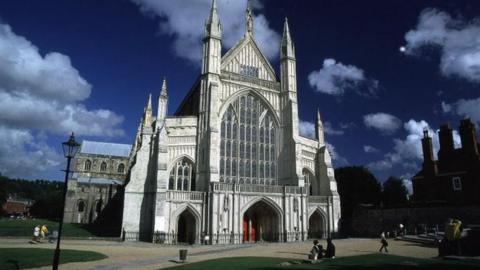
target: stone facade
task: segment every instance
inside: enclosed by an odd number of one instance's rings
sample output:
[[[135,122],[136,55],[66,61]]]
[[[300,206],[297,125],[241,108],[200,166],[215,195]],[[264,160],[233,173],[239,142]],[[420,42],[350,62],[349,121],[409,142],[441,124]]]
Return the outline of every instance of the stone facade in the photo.
[[[281,73],[279,78],[254,41],[253,16],[251,8],[247,7],[245,36],[224,55],[221,54],[222,31],[215,0],[206,23],[203,44],[203,57],[201,74],[173,116],[167,116],[168,91],[165,79],[161,89],[156,117],[152,114],[152,100],[150,96],[139,127],[132,152],[130,178],[125,187],[125,198],[122,225],[125,239],[151,241],[165,243],[235,243],[266,241],[295,241],[304,240],[308,237],[326,237],[331,233],[337,232],[340,216],[340,202],[330,156],[325,144],[322,121],[318,112],[316,127],[316,140],[300,137],[299,130],[295,50],[287,21],[285,21],[281,49]]]
[[[87,141],[83,141],[80,148],[73,161],[73,174],[68,183],[67,196],[65,208],[64,222],[73,223],[92,223],[96,221],[98,216],[103,212],[117,194],[118,191],[123,191],[123,187],[127,174],[129,166],[129,157],[131,149],[131,145]]]

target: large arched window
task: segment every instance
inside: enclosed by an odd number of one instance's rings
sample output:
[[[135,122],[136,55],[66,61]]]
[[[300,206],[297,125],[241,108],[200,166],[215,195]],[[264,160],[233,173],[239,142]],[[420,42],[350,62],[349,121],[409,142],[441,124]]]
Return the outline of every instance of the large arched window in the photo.
[[[106,162],[102,162],[101,165],[100,170],[101,172],[105,172],[107,169],[107,163]]]
[[[85,162],[84,166],[84,170],[86,171],[90,171],[91,170],[91,166],[92,162],[91,161],[87,159]]]
[[[304,178],[305,185],[308,185],[309,187],[309,195],[313,195],[313,184],[315,177],[308,169],[304,168],[302,171],[302,174]]]
[[[168,188],[170,190],[177,190],[190,191],[195,190],[195,181],[194,166],[192,162],[185,158],[180,159],[182,160],[177,161],[170,171],[170,174]]]
[[[277,150],[276,135],[277,127],[271,111],[257,98],[251,95],[240,96],[235,102],[233,102],[223,115],[221,126],[220,167],[220,181],[228,183],[236,182],[248,184],[277,185]]]

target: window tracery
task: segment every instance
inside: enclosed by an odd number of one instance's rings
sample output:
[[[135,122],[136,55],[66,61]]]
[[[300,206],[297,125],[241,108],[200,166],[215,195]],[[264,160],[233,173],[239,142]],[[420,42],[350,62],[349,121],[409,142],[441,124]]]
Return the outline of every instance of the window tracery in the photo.
[[[191,191],[195,190],[195,176],[192,162],[185,158],[180,159],[182,160],[177,161],[170,171],[169,183],[168,184],[168,189],[171,190]]]
[[[222,117],[221,128],[220,167],[220,181],[228,183],[237,183],[275,185],[277,182],[277,148],[276,137],[277,127],[272,114],[268,108],[257,98],[251,95],[246,95],[240,97],[230,105]]]

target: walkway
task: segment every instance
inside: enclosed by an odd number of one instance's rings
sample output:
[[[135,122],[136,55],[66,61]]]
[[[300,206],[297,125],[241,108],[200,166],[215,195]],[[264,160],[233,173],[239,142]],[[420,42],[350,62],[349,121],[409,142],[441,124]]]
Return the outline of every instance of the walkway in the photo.
[[[179,249],[184,248],[188,249],[188,262],[194,262],[223,257],[252,256],[275,257],[281,257],[293,259],[306,259],[312,244],[308,242],[294,243],[266,243],[242,245],[207,246],[168,246],[137,242],[120,242],[81,240],[66,240],[62,242],[62,249],[90,250],[105,254],[109,257],[101,261],[71,263],[60,265],[60,269],[87,270],[104,270],[123,269],[152,270],[176,265]],[[337,249],[337,257],[366,254],[378,252],[380,244],[378,239],[343,239],[334,241]],[[389,240],[389,247],[390,254],[422,258],[431,258],[437,255],[436,249],[419,244],[400,241]],[[19,248],[23,247],[54,248],[54,244],[45,243],[33,245],[27,243],[29,239],[10,239],[0,238],[0,247],[6,247]],[[50,269],[52,267],[43,267],[38,269]],[[325,247],[327,243],[321,242]]]

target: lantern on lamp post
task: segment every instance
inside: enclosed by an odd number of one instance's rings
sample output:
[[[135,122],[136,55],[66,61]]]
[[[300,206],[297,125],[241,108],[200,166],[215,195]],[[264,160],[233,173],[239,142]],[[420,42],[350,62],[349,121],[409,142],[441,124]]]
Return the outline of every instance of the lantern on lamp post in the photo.
[[[65,178],[63,190],[63,201],[62,208],[61,217],[59,225],[58,235],[56,248],[54,254],[54,258],[52,268],[53,270],[57,270],[58,268],[60,253],[60,244],[62,233],[65,205],[69,174],[70,174],[70,167],[71,159],[74,157],[78,150],[80,145],[76,142],[74,136],[73,131],[68,141],[62,143],[62,147],[63,149],[64,155],[67,159],[67,164],[65,172]]]

